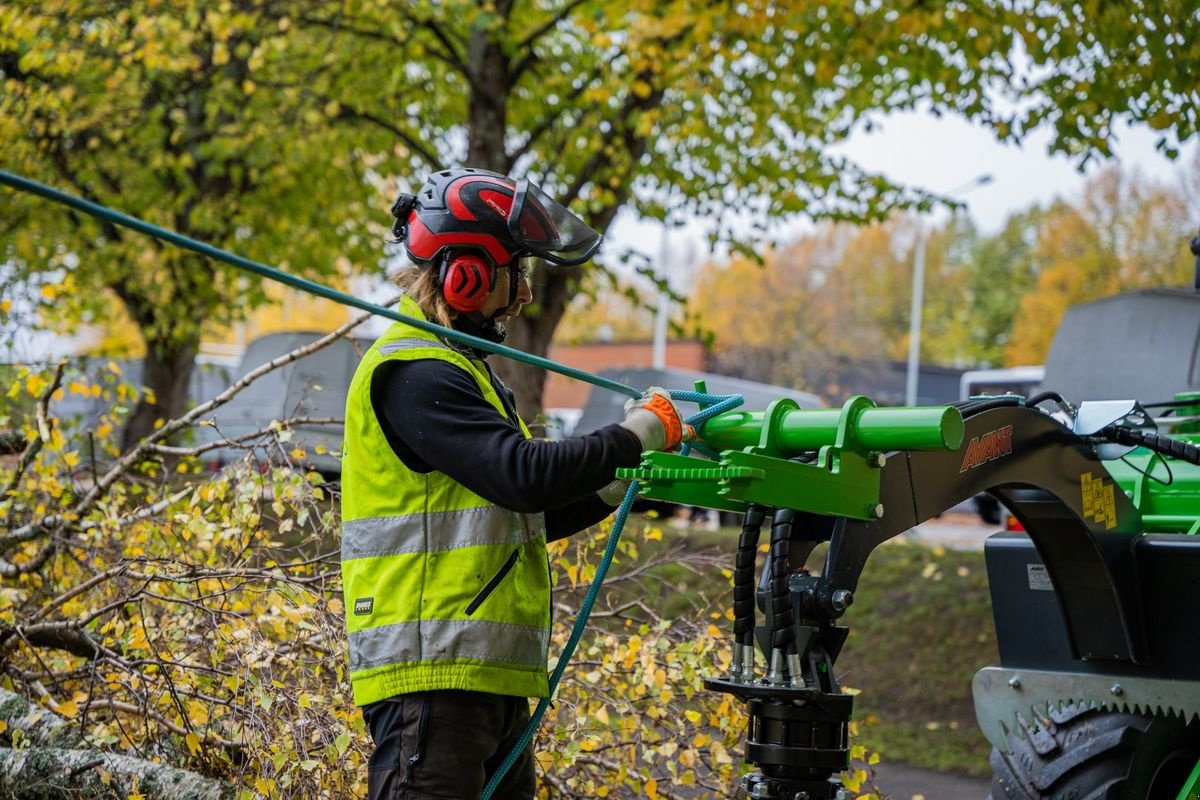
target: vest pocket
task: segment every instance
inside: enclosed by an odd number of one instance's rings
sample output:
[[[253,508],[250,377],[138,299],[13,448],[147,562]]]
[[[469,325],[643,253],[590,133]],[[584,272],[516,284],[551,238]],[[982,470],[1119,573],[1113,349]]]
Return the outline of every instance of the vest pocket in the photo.
[[[514,550],[508,559],[471,602],[467,607],[465,613],[469,616],[492,594],[499,584],[515,565],[519,555],[519,548]]]

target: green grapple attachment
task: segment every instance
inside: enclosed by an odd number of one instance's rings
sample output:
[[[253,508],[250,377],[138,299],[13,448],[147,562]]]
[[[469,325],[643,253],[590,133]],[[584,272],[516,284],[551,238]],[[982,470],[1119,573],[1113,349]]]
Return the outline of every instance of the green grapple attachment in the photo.
[[[766,410],[728,411],[706,420],[697,431],[696,442],[720,456],[717,461],[686,455],[646,451],[639,467],[618,470],[618,477],[639,481],[639,494],[650,499],[738,512],[753,504],[866,520],[882,517],[880,501],[880,469],[886,462],[884,452],[899,450],[957,450],[963,441],[964,423],[959,411],[952,407],[878,408],[866,397],[854,396],[839,409],[802,410],[795,401],[784,397],[771,403]]]

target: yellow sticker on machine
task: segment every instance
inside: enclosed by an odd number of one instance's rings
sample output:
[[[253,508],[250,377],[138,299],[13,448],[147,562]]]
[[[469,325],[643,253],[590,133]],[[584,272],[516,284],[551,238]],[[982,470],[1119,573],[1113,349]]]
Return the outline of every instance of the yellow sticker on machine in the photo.
[[[1081,474],[1080,478],[1083,515],[1085,519],[1091,519],[1099,523],[1103,523],[1106,529],[1111,529],[1116,526],[1115,495],[1115,486],[1111,481],[1107,481],[1100,477],[1096,477],[1089,472]]]

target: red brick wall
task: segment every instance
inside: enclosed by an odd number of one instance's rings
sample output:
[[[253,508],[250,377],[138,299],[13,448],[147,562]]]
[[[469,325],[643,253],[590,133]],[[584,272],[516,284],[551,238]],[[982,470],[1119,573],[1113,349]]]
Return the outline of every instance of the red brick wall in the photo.
[[[548,359],[591,373],[597,373],[604,369],[616,367],[648,367],[652,365],[653,345],[649,342],[627,342],[623,343],[601,343],[574,345],[550,345]],[[586,402],[591,385],[551,372],[548,376],[543,402],[544,408],[583,408]],[[668,341],[665,352],[665,366],[704,372],[707,365],[705,348],[699,340]]]

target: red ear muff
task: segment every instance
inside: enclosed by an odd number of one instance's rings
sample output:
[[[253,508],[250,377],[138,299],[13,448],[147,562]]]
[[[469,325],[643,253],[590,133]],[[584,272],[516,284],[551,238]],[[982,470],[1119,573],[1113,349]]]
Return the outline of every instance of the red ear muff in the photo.
[[[439,276],[443,294],[449,306],[454,310],[465,313],[471,313],[480,309],[493,289],[495,272],[490,263],[480,256],[472,254],[462,254],[447,258],[443,262]]]

